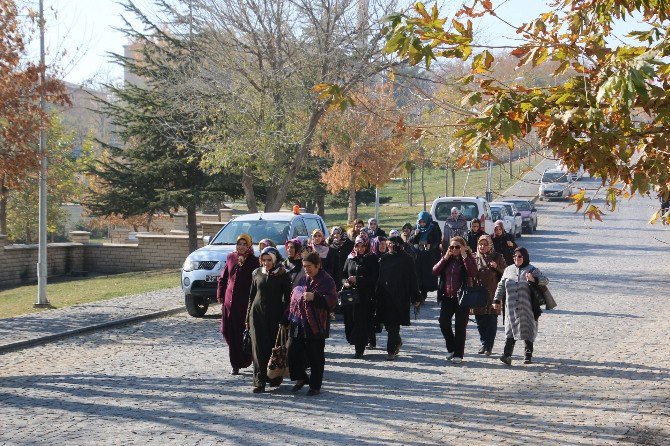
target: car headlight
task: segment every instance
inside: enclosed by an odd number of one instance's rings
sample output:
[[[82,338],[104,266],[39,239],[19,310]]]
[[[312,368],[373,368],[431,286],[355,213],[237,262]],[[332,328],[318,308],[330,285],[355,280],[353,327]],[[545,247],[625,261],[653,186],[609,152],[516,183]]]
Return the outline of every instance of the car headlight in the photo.
[[[199,262],[190,260],[191,259],[186,259],[183,265],[183,271],[188,272],[198,269],[199,265]]]

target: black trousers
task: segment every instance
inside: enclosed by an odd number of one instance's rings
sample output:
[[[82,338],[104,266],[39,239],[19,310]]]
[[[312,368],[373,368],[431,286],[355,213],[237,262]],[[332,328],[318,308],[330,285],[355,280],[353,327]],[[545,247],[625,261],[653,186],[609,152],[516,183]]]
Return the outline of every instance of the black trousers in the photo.
[[[392,323],[386,323],[385,327],[388,334],[387,343],[387,354],[394,354],[399,348],[402,343],[400,335],[400,325]]]
[[[512,356],[513,352],[516,341],[514,338],[506,338],[506,341],[503,354],[505,356]],[[525,357],[532,357],[533,349],[533,342],[525,340]]]
[[[487,350],[492,351],[497,331],[497,314],[484,314],[482,315],[475,315],[476,322],[480,336],[481,345]]]
[[[463,357],[466,337],[466,329],[469,318],[467,309],[459,307],[457,298],[453,298],[444,296],[441,305],[441,310],[439,318],[439,325],[445,340],[447,349],[449,353],[453,353],[455,357]],[[452,329],[452,318],[455,317],[455,325]]]
[[[306,338],[300,333],[298,337],[290,338],[288,346],[288,362],[290,375],[290,379],[294,381],[300,380],[304,380],[309,383],[310,388],[317,389],[321,389],[325,364],[325,339]],[[309,361],[311,369],[311,377],[306,374],[306,361]]]

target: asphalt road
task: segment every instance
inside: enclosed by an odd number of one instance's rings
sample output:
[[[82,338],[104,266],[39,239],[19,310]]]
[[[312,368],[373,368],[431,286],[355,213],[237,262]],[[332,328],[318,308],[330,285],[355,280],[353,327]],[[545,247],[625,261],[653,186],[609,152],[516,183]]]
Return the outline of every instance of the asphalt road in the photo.
[[[437,321],[438,308],[432,303],[423,309],[418,321],[400,331],[405,343],[397,362],[384,361],[384,350],[367,351],[365,359],[353,359],[353,348],[344,342],[341,321],[334,324],[332,337],[327,343],[327,365],[321,396],[292,395],[289,383],[263,395],[252,394],[250,371],[230,377],[226,345],[219,339],[217,314],[200,320],[181,314],[68,339],[0,356],[0,444],[149,444],[172,445],[197,444],[498,444],[668,444],[670,433],[670,307],[666,299],[670,285],[670,232],[667,227],[646,225],[655,201],[636,198],[601,222],[592,223],[566,209],[563,202],[537,202],[540,215],[538,232],[518,240],[531,251],[531,261],[550,278],[550,287],[560,306],[542,316],[533,365],[522,365],[518,348],[511,368],[494,357],[477,356],[478,340],[475,324],[469,324],[465,361],[459,365],[449,364]],[[503,330],[500,326],[494,353],[501,353]],[[385,337],[377,345],[384,348]]]

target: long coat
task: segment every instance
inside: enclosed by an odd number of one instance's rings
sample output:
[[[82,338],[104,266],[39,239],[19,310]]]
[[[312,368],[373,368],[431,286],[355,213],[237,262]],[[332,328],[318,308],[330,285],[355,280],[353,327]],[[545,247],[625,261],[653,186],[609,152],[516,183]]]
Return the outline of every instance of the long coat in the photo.
[[[382,256],[379,263],[379,278],[377,284],[377,322],[392,325],[410,325],[410,309],[412,302],[419,302],[421,297],[413,261],[410,255],[404,252],[390,253]]]
[[[354,248],[354,242],[347,238],[345,238],[340,246],[336,248],[331,242],[329,251],[333,253],[333,261],[334,267],[333,272],[331,275],[338,289],[341,288],[343,277],[342,272],[347,258]]]
[[[355,286],[358,291],[359,299],[359,303],[341,308],[344,317],[345,333],[347,341],[351,344],[367,344],[368,335],[372,329],[374,312],[376,307],[375,290],[378,278],[379,270],[379,261],[377,255],[370,253],[363,256],[347,257],[343,270],[343,279],[353,276],[357,277]]]
[[[242,338],[245,327],[245,318],[247,311],[253,271],[259,267],[259,259],[252,254],[248,255],[243,264],[239,265],[239,255],[233,251],[229,256],[218,280],[217,293],[217,299],[222,305],[221,333],[229,347],[229,355],[232,368],[236,369],[248,367],[253,359],[242,351]]]
[[[549,281],[540,270],[529,264],[519,269],[516,265],[511,265],[506,268],[497,287],[494,299],[496,303],[505,300],[505,337],[534,342],[537,335],[537,322],[534,316],[531,299],[530,286],[526,279],[525,274],[530,271],[539,285],[547,285]]]
[[[492,250],[488,254],[483,255],[477,251],[476,260],[478,271],[477,277],[483,286],[487,289],[488,295],[488,301],[486,307],[470,309],[470,313],[474,315],[495,314],[500,314],[500,309],[493,309],[493,303],[498,284],[507,265],[502,255]],[[496,262],[496,268],[490,267],[490,262]]]
[[[284,272],[277,275],[269,275],[263,271],[263,268],[257,268],[252,275],[252,279],[247,316],[247,320],[252,341],[252,353],[255,371],[254,376],[254,386],[265,386],[267,366],[275,343],[279,325],[282,321],[289,304],[292,287],[290,276]]]
[[[410,242],[417,251],[415,262],[418,284],[422,293],[437,290],[437,277],[432,274],[433,267],[438,261],[440,257],[440,246],[442,235],[441,231],[436,223],[432,222],[425,241],[427,245],[422,245],[421,237],[421,233],[415,234],[411,237]]]

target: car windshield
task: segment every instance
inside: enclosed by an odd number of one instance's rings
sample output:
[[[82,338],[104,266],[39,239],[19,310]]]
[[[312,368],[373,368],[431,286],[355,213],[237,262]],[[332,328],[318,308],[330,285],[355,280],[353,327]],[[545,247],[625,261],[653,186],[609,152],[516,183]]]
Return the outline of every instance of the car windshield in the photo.
[[[513,208],[512,210],[512,205],[504,205],[507,210],[509,215],[514,215]]]
[[[545,172],[542,177],[542,183],[568,183],[568,178],[566,172]]]
[[[529,202],[525,201],[515,201],[513,202],[520,211],[530,211],[531,209]]]
[[[466,202],[446,201],[448,202],[443,202],[437,203],[435,210],[435,215],[437,220],[443,221],[451,216],[451,210],[454,206],[459,210],[462,216],[467,220],[471,220],[479,217],[478,207],[476,203]]]
[[[501,220],[500,210],[491,208],[491,212],[492,218],[494,221]]]
[[[220,231],[210,244],[217,245],[235,245],[240,234],[245,233],[250,235],[254,243],[267,238],[279,245],[286,242],[290,227],[290,221],[254,220],[241,221],[233,220],[227,224],[221,232]]]

